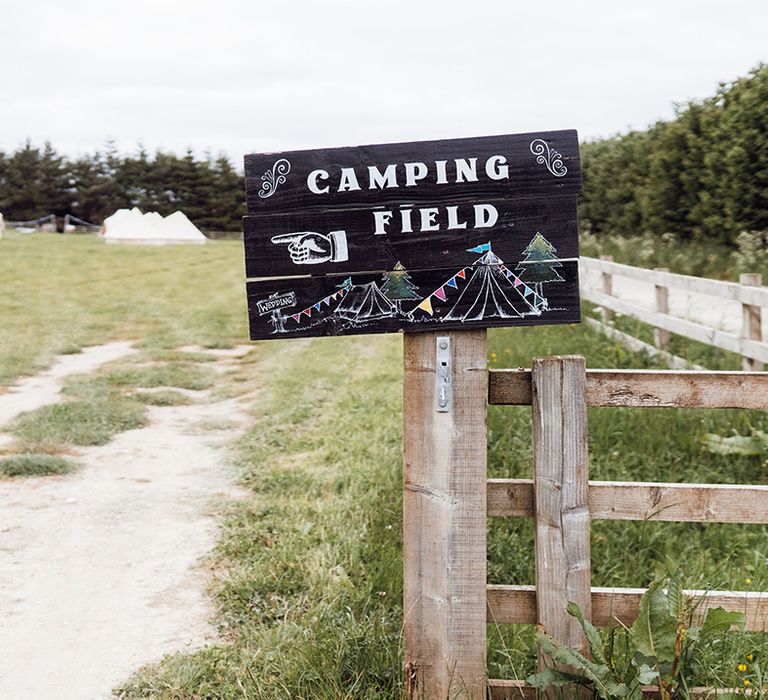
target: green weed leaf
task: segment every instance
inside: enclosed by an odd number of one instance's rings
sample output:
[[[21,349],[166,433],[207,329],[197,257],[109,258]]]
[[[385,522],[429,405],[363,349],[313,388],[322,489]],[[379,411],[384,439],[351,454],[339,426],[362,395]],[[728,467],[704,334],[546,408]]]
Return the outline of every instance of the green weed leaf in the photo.
[[[556,669],[548,668],[543,671],[539,672],[528,677],[527,681],[529,685],[542,690],[552,687],[561,687],[568,684],[575,683],[584,683],[584,678],[575,674],[562,671]]]
[[[594,663],[578,652],[566,646],[559,644],[548,635],[539,632],[536,639],[543,652],[549,656],[557,663],[567,665],[583,673],[593,684],[600,698],[604,700],[612,700],[616,698],[626,698],[630,692],[628,687],[615,679],[610,668],[605,664]]]
[[[707,450],[715,454],[728,455],[751,456],[760,456],[768,451],[768,436],[764,433],[760,431],[755,431],[754,435],[748,436],[737,435],[730,437],[722,437],[715,434],[708,434],[703,437],[702,441]]]
[[[702,635],[727,632],[731,627],[736,626],[739,630],[743,632],[745,628],[745,615],[740,612],[730,612],[720,607],[708,609],[701,631]]]
[[[646,664],[641,664],[637,670],[637,682],[642,685],[647,685],[656,682],[658,679],[658,671]]]
[[[654,657],[660,662],[671,662],[675,655],[675,642],[677,634],[677,619],[671,614],[668,598],[663,589],[664,579],[657,579],[651,585],[640,601],[640,614],[631,627],[631,636],[637,650],[645,656]]]
[[[593,659],[600,664],[609,665],[603,650],[603,642],[597,629],[588,621],[584,617],[577,603],[569,602],[566,610],[568,614],[576,618],[579,622],[584,632],[588,642]]]

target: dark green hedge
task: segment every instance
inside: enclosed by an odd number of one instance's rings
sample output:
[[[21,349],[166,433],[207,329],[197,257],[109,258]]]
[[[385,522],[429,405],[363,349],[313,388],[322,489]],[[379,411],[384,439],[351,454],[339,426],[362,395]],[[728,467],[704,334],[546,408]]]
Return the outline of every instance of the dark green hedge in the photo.
[[[768,230],[768,66],[760,65],[747,76],[720,86],[714,97],[678,106],[674,121],[657,123],[645,131],[634,131],[622,136],[585,143],[582,148],[584,175],[584,193],[580,213],[585,229],[597,234],[606,233],[629,235],[648,232],[659,234],[670,232],[684,238],[706,238],[731,243],[739,232],[746,230]]]

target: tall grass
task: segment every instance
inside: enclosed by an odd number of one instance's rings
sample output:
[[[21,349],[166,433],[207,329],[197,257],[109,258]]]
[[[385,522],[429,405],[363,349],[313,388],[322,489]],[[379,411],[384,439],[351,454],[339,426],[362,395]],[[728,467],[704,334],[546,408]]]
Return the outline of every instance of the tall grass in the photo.
[[[597,235],[582,234],[580,241],[581,255],[593,257],[611,254],[616,262],[647,268],[666,267],[673,272],[736,282],[739,272],[758,272],[768,278],[768,256],[765,233],[757,232],[742,232],[731,247],[708,241],[683,241],[671,234],[659,236],[647,233],[633,236]]]

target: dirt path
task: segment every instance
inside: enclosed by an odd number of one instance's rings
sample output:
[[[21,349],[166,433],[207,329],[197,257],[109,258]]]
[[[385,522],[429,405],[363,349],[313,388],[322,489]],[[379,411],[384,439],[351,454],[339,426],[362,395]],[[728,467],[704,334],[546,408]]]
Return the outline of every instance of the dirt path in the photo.
[[[84,348],[80,353],[60,356],[56,358],[49,369],[37,375],[24,378],[9,388],[7,392],[0,394],[0,427],[23,412],[33,410],[47,404],[55,403],[59,400],[62,387],[62,380],[71,375],[92,372],[102,365],[124,357],[133,352],[132,343],[124,341],[117,341],[103,345]]]
[[[221,505],[238,494],[226,465],[225,445],[235,438],[246,422],[245,411],[236,399],[171,407],[151,407],[149,427],[122,433],[106,446],[80,449],[74,457],[86,467],[73,476],[0,482],[0,698],[25,700],[110,698],[112,688],[143,664],[160,659],[166,653],[198,647],[215,637],[209,622],[212,611],[204,591],[209,577],[198,561],[214,546]],[[201,401],[207,398],[206,392],[198,392]],[[217,364],[233,361],[223,357]]]

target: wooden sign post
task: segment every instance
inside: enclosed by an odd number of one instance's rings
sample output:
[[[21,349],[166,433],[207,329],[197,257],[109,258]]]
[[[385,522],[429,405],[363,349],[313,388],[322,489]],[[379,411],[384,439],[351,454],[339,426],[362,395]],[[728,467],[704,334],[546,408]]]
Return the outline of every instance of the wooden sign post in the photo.
[[[407,693],[412,698],[485,698],[486,595],[486,463],[487,327],[571,323],[579,320],[577,198],[581,184],[576,131],[552,132],[251,155],[245,157],[247,214],[244,229],[250,334],[253,340],[405,331],[404,344],[404,650]]]

